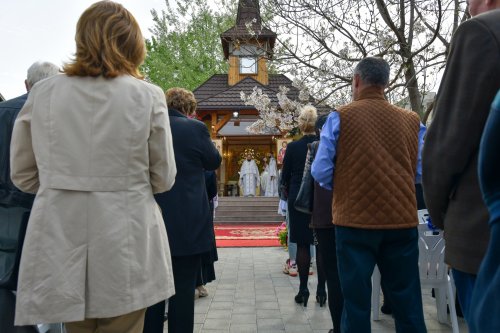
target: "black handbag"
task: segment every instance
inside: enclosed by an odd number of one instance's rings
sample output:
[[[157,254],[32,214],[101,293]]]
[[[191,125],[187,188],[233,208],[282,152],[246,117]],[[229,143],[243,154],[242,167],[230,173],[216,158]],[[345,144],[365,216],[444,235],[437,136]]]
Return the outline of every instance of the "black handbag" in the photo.
[[[308,145],[309,147],[308,151],[303,175],[300,188],[294,204],[295,209],[300,212],[308,214],[312,214],[314,197],[314,180],[311,174],[311,167],[318,147],[319,141],[316,141]]]

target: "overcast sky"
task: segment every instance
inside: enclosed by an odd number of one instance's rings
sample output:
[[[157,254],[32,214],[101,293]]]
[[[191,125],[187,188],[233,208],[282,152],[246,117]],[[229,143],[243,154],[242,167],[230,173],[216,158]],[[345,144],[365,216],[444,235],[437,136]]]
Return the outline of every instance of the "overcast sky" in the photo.
[[[75,50],[74,36],[77,21],[82,12],[97,0],[0,0],[0,92],[7,100],[26,93],[24,85],[27,68],[36,61],[41,60],[51,61],[59,66],[70,59]],[[122,3],[137,19],[146,38],[150,36],[148,29],[154,24],[149,10],[154,8],[159,11],[166,8],[164,0],[121,0],[116,1]]]

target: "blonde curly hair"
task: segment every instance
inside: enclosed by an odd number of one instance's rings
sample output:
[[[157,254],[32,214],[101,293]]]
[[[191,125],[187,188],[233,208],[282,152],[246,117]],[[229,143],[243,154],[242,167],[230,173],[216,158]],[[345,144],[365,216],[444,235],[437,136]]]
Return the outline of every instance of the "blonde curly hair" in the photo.
[[[315,123],[317,119],[317,111],[315,107],[311,105],[307,105],[302,108],[302,109],[298,118],[298,126],[302,134],[314,134],[315,132]]]
[[[175,87],[167,90],[166,93],[167,105],[169,109],[175,109],[189,116],[189,115],[193,114],[196,110],[197,104],[194,94],[190,91],[183,88]]]

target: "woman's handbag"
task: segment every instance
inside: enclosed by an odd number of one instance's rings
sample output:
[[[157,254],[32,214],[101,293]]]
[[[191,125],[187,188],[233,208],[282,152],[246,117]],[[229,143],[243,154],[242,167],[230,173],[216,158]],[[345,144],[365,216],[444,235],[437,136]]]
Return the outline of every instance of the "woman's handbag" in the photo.
[[[308,214],[312,214],[313,207],[314,193],[314,180],[311,174],[311,167],[318,147],[319,141],[315,141],[309,145],[308,153],[307,153],[305,166],[301,184],[298,194],[294,203],[294,206],[297,211]]]

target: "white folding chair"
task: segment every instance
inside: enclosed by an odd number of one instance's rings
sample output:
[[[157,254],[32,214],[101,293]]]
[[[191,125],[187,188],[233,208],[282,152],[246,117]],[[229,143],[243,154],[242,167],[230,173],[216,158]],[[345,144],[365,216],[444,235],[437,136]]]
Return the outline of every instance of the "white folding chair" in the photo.
[[[39,333],[65,333],[66,331],[62,323],[59,323],[55,324],[41,324],[37,325],[37,329]]]
[[[459,333],[458,323],[455,306],[454,290],[452,280],[448,274],[448,270],[447,266],[444,262],[445,242],[442,235],[442,231],[431,231],[427,226],[428,213],[426,209],[418,211],[419,225],[419,273],[422,288],[434,288],[435,293],[438,321],[441,323],[448,323],[447,312],[447,304],[449,308],[453,333]],[[379,320],[380,288],[380,283],[381,277],[377,266],[372,277],[372,320]]]

